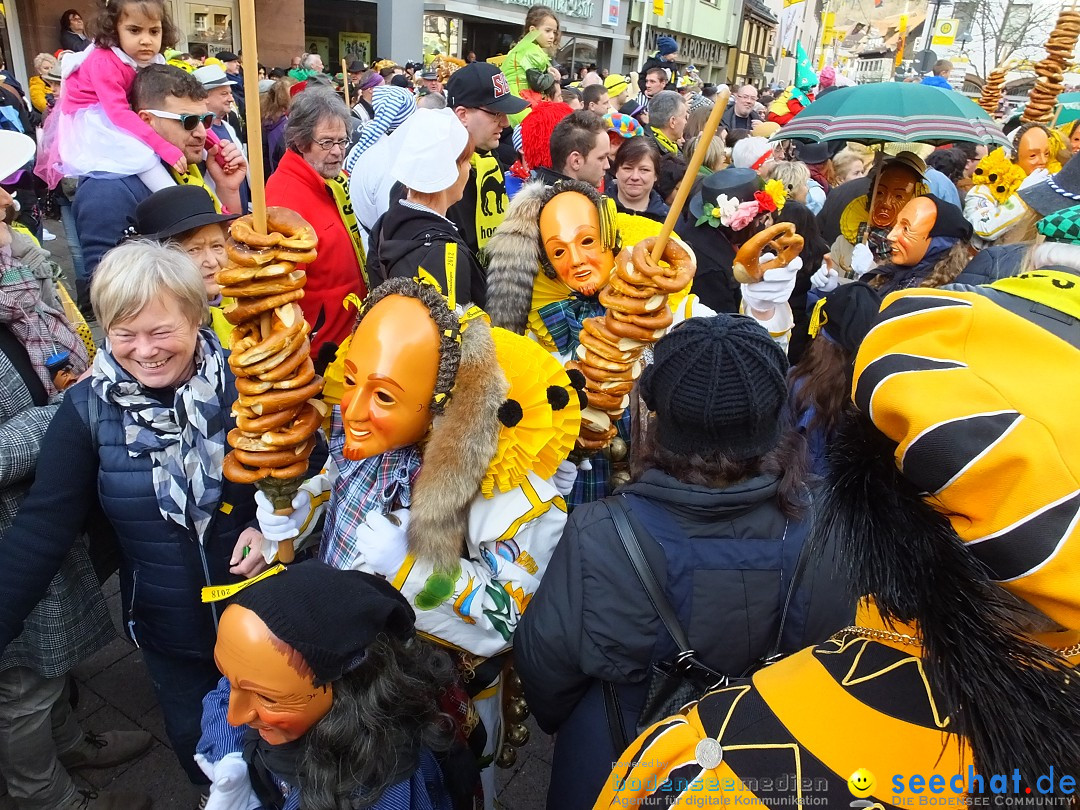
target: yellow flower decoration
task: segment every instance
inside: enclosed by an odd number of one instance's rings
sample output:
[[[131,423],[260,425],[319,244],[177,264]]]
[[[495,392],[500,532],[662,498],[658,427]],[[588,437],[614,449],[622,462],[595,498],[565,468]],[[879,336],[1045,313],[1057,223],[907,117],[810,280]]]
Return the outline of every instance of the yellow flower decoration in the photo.
[[[974,184],[987,186],[995,200],[1002,204],[1009,199],[1026,177],[1024,171],[1007,157],[1003,148],[997,148],[981,160],[974,171],[972,179]]]
[[[764,190],[772,199],[776,205],[777,211],[781,211],[786,203],[787,195],[784,184],[779,179],[773,179],[765,182]]]
[[[1067,140],[1063,133],[1057,129],[1050,129],[1049,134],[1050,161],[1048,161],[1047,170],[1050,174],[1055,174],[1061,170],[1062,166],[1059,157],[1063,151],[1067,152]]]

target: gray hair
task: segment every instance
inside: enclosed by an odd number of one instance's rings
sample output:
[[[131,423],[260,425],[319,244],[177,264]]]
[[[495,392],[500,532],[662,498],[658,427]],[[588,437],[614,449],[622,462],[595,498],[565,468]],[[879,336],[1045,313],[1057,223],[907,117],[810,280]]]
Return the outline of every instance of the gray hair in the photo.
[[[648,110],[650,123],[658,128],[662,128],[667,126],[671,118],[677,116],[687,104],[684,98],[676,91],[663,90],[659,92],[649,101]]]
[[[447,104],[445,96],[440,93],[428,93],[419,97],[416,101],[416,108],[434,109],[436,110],[446,108]]]
[[[770,179],[775,179],[784,184],[786,191],[789,195],[801,186],[804,187],[808,186],[811,175],[805,163],[794,161],[779,161],[773,165],[770,171]]]
[[[317,57],[321,60],[320,54],[316,53],[305,53],[302,58],[301,65],[304,69],[313,70],[314,68],[314,61]]]
[[[149,303],[170,295],[191,323],[201,325],[210,320],[206,290],[200,271],[187,255],[174,247],[147,240],[138,239],[128,241],[107,252],[95,270],[90,292],[93,309],[106,334],[115,324],[135,318]]]
[[[314,133],[320,123],[327,119],[339,119],[344,125],[348,133],[351,115],[342,99],[329,89],[311,88],[297,94],[291,105],[285,132],[285,137],[287,146],[301,152],[307,149],[314,140]]]

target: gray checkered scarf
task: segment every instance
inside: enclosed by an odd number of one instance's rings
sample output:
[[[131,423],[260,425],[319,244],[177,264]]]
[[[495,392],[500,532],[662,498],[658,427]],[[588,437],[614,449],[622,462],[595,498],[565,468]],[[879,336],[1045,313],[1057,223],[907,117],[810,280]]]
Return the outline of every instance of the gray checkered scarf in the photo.
[[[158,506],[162,516],[184,528],[201,542],[222,491],[226,417],[231,406],[225,399],[224,361],[220,344],[212,330],[201,328],[195,349],[195,374],[176,388],[172,406],[168,407],[145,393],[143,387],[124,370],[113,357],[110,346],[96,354],[91,385],[94,394],[121,409],[126,446],[131,457],[150,456]]]

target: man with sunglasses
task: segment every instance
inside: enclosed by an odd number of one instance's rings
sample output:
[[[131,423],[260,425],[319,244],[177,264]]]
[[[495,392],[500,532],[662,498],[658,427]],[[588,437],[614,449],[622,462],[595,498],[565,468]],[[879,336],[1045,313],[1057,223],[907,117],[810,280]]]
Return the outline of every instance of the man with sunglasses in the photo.
[[[242,153],[235,144],[225,141],[207,149],[207,132],[215,120],[206,103],[207,91],[191,74],[167,65],[151,65],[138,72],[132,90],[133,109],[162,137],[183,151],[190,169],[183,176],[163,164],[153,172],[137,176],[86,177],[80,182],[73,204],[78,234],[82,245],[88,284],[100,259],[123,239],[127,229],[134,224],[136,205],[156,191],[171,185],[194,185],[204,187],[217,207],[237,214],[243,210],[239,191],[248,171]],[[80,299],[80,306],[88,313],[88,302]]]
[[[524,111],[528,106],[527,102],[512,94],[505,76],[495,66],[485,62],[474,62],[457,69],[446,84],[447,107],[453,110],[468,132],[475,151],[471,163],[470,177],[461,200],[448,210],[447,216],[458,228],[464,240],[475,254],[485,245],[497,226],[503,221],[509,201],[505,186],[504,169],[495,154],[504,129],[509,126],[508,116]]]
[[[313,330],[311,338],[314,357],[325,344],[324,358],[351,333],[355,315],[341,304],[351,293],[364,298],[367,288],[363,270],[366,263],[357,220],[348,192],[349,184],[343,165],[349,142],[350,111],[332,89],[310,86],[294,97],[285,131],[286,151],[274,172],[266,182],[267,205],[286,207],[298,212],[310,223],[318,236],[317,259],[307,266],[307,281],[304,297],[298,302]]]

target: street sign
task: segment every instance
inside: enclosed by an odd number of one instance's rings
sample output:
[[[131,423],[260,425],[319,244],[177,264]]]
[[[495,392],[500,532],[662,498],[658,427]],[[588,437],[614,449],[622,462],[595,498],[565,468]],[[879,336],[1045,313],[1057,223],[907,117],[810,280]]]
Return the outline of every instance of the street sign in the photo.
[[[959,26],[959,21],[953,18],[938,20],[934,30],[931,45],[951,45],[955,40]]]

